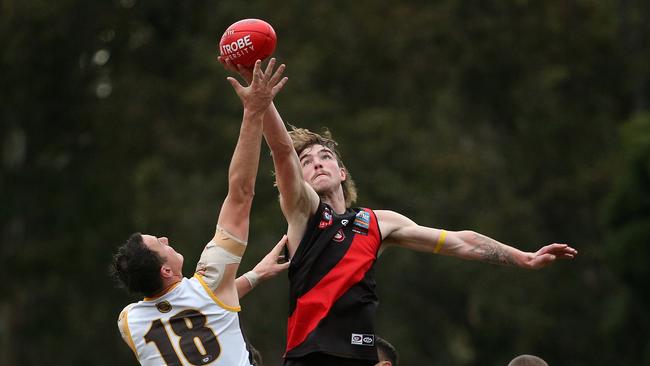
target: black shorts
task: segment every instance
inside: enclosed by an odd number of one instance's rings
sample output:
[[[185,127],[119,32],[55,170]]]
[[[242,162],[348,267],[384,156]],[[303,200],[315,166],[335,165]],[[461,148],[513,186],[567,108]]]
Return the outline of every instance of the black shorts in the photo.
[[[344,358],[322,353],[312,353],[299,358],[289,359],[285,359],[284,366],[330,366],[334,365],[339,366],[374,366],[378,361]]]

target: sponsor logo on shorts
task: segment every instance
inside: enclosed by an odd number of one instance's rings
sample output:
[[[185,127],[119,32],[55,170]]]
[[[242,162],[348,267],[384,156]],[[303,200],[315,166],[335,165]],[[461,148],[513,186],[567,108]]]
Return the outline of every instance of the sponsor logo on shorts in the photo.
[[[374,346],[374,341],[375,337],[374,334],[364,334],[352,333],[351,336],[351,344],[355,345],[370,346]]]

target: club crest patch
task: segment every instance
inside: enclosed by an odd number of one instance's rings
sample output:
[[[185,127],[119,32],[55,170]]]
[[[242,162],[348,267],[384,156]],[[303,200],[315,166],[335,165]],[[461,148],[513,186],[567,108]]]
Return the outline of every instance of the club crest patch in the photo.
[[[334,241],[338,243],[343,242],[341,241],[345,240],[345,235],[342,229],[339,229],[333,238],[333,242]]]
[[[321,220],[319,223],[319,229],[324,229],[327,227],[332,225],[333,221],[332,213],[331,212],[329,208],[325,208],[322,215]]]
[[[170,303],[167,301],[163,301],[156,304],[156,308],[157,308],[159,312],[164,313],[171,311],[172,307]]]
[[[363,235],[367,235],[369,230],[370,222],[370,213],[365,211],[361,211],[356,214],[353,226],[353,232]]]

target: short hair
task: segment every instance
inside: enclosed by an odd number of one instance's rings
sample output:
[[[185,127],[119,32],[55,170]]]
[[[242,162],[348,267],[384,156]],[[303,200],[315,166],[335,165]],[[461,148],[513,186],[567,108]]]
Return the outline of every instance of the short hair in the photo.
[[[156,252],[148,248],[144,243],[141,233],[136,232],[129,237],[123,245],[119,247],[117,253],[114,255],[110,271],[112,276],[118,284],[118,287],[122,287],[132,293],[139,293],[148,296],[154,295],[162,290],[162,280],[160,276],[160,268],[164,263],[164,259]]]
[[[379,360],[382,361],[390,361],[393,366],[398,366],[398,354],[394,346],[390,343],[381,337],[377,337],[375,343],[377,348]]]
[[[525,355],[520,355],[511,360],[508,366],[549,366],[544,360],[537,356],[524,354]]]
[[[357,191],[356,186],[349,171],[344,164],[340,153],[337,148],[338,144],[332,137],[330,132],[326,127],[321,134],[316,133],[304,128],[300,128],[290,125],[291,129],[289,133],[293,142],[294,149],[298,155],[308,147],[318,144],[326,147],[332,151],[335,155],[338,163],[341,168],[345,169],[346,173],[346,180],[342,184],[343,191],[346,203],[346,207],[351,207],[352,204],[356,202],[357,196]]]

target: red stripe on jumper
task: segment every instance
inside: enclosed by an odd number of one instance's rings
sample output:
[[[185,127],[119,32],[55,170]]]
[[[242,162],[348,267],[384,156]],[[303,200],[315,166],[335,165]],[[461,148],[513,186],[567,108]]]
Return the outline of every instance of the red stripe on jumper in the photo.
[[[301,344],[307,337],[328,314],[333,304],[355,284],[362,280],[376,258],[377,248],[373,243],[378,243],[377,232],[373,230],[368,236],[355,235],[350,247],[339,263],[310,290],[298,299],[293,314],[289,317],[287,327],[287,352]]]

